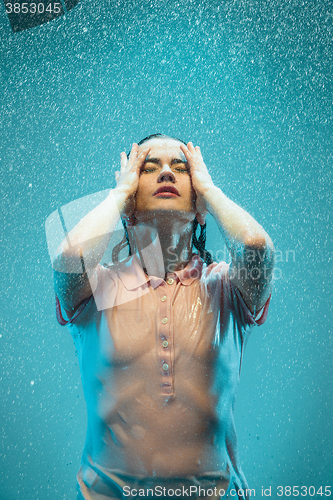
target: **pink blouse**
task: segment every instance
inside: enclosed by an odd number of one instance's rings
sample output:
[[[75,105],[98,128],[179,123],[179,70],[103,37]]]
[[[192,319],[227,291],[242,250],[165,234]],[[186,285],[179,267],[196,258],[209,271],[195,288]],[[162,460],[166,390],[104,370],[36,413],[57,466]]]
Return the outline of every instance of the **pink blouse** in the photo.
[[[214,263],[207,267],[196,254],[185,269],[167,275],[166,280],[145,274],[136,255],[121,263],[105,267],[100,265],[96,268],[97,280],[93,295],[82,304],[74,318],[68,322],[63,319],[58,301],[57,316],[62,324],[67,323],[77,348],[88,416],[88,429],[78,480],[83,489],[93,492],[94,486],[106,475],[116,473],[141,477],[181,477],[217,474],[234,481],[241,489],[247,486],[238,462],[233,411],[239,380],[244,342],[253,326],[263,324],[267,316],[270,298],[254,318],[237,289],[230,281],[228,271],[229,265],[224,262]]]

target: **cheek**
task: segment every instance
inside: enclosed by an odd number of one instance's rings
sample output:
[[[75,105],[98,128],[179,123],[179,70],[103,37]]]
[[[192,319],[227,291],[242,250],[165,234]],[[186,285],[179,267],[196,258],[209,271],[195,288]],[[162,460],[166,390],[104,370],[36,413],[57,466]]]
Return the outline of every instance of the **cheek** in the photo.
[[[137,191],[135,196],[136,204],[139,204],[144,203],[150,193],[151,189],[151,182],[150,182],[146,179],[144,177],[140,177]]]
[[[196,193],[192,186],[190,186],[185,189],[183,189],[184,201],[185,205],[184,208],[188,211],[195,211],[196,207]]]
[[[188,189],[191,205],[195,207],[196,199],[197,196],[196,195],[195,189],[194,189],[191,181],[191,179],[189,184],[190,184]]]

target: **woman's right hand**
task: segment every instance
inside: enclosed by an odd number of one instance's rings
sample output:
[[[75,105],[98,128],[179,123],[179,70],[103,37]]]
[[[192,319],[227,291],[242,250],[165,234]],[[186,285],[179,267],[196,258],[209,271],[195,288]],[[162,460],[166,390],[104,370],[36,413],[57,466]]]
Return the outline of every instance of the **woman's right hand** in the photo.
[[[129,158],[128,159],[125,152],[121,152],[121,167],[120,172],[116,170],[115,176],[117,184],[116,188],[126,193],[126,201],[122,213],[127,219],[133,215],[135,208],[135,198],[139,183],[140,171],[150,150],[149,147],[145,149],[138,155],[138,144],[133,143]]]

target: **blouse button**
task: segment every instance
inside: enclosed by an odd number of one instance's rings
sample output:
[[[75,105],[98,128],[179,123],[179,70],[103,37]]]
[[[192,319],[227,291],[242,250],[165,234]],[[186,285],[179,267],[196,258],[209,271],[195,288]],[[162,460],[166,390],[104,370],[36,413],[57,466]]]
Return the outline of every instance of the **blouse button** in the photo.
[[[172,285],[174,283],[174,279],[172,278],[168,278],[167,280],[167,284]]]
[[[167,348],[169,343],[168,344],[168,340],[167,342],[166,340],[162,342],[162,346],[165,348]]]
[[[161,299],[162,303],[163,302],[167,300],[167,296],[163,296]]]
[[[163,318],[162,320],[162,324],[166,324],[168,322],[168,318]]]
[[[162,367],[164,371],[167,371],[169,369],[169,365],[166,363],[164,363]]]

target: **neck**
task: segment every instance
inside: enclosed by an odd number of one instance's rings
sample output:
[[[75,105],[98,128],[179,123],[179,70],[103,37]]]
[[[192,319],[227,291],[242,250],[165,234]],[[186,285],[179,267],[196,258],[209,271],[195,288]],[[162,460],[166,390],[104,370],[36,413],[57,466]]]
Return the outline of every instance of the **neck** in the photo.
[[[136,253],[141,262],[143,268],[147,274],[165,278],[166,274],[179,270],[185,267],[192,257],[192,232],[193,224],[192,220],[183,221],[174,220],[169,216],[167,220],[157,217],[148,221],[138,221],[135,225],[128,228],[129,237],[132,253]]]

